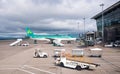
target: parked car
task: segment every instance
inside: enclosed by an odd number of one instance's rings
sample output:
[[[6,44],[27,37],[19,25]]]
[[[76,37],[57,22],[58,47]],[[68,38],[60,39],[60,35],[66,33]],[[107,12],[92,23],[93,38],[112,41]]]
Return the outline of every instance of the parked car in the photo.
[[[115,43],[113,45],[113,46],[118,47],[120,46],[120,40],[119,40],[115,41]]]
[[[102,42],[102,38],[96,38],[96,44],[101,44]]]
[[[95,44],[93,40],[89,40],[88,42],[87,40],[87,45],[90,46],[94,46]]]
[[[106,44],[103,46],[108,47],[114,47],[114,43],[112,42]]]
[[[25,41],[21,43],[21,46],[29,46],[29,43],[26,41]]]

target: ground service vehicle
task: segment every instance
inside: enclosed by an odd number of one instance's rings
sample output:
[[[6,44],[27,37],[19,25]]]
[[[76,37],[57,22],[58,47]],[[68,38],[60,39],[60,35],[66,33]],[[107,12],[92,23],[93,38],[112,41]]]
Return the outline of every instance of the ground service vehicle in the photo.
[[[93,63],[92,63],[88,61],[88,59],[85,60],[85,57],[77,57],[67,56],[64,56],[57,58],[55,64],[58,65],[63,66],[61,67],[66,67],[75,69],[79,70],[84,69],[90,69],[88,68],[92,69],[96,68],[96,67],[101,65]]]
[[[44,52],[43,52],[39,49],[35,49],[34,57],[36,57],[47,58],[48,56],[48,54]]]

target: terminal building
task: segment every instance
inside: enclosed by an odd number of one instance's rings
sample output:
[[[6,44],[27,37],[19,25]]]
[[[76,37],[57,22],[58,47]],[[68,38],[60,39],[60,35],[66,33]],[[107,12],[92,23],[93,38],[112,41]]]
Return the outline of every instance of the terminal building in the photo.
[[[98,14],[91,18],[96,20],[97,30],[99,34],[99,37],[102,37],[102,14],[103,12],[103,16],[104,28],[104,42],[113,42],[119,40],[120,40],[120,1],[118,1],[118,2],[109,7]]]

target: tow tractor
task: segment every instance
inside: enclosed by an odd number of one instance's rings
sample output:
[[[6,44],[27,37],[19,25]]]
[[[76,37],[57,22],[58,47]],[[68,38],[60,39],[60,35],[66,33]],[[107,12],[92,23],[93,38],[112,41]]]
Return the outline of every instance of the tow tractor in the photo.
[[[35,49],[34,56],[35,57],[47,58],[48,56],[48,54],[44,52],[43,52],[38,48],[39,49]]]
[[[65,67],[71,68],[79,70],[86,69],[94,69],[99,66],[101,65],[97,64],[96,64],[89,61],[89,58],[85,57],[86,56],[80,57],[74,57],[70,54],[67,54],[63,53],[60,57],[56,59],[55,64],[60,66]]]

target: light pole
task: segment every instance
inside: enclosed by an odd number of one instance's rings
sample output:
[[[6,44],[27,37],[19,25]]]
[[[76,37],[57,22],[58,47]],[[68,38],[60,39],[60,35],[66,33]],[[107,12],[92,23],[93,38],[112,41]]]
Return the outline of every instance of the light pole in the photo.
[[[103,8],[102,9],[102,40],[104,46],[104,15],[103,14],[104,14],[103,10],[104,4],[103,3],[99,5]]]
[[[80,32],[79,27],[79,20],[77,24],[78,24],[78,36],[80,39],[80,35],[79,30]]]
[[[84,40],[85,38],[85,17],[83,18],[84,22]]]
[[[85,29],[85,17],[83,18],[84,22],[84,38],[85,48],[87,46],[86,42],[86,38]]]

